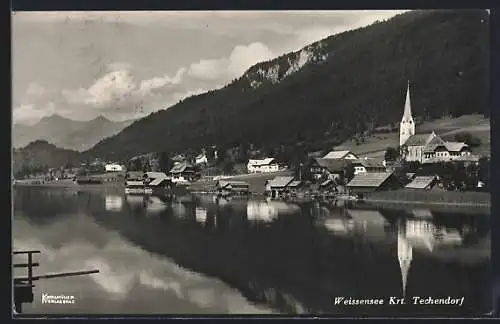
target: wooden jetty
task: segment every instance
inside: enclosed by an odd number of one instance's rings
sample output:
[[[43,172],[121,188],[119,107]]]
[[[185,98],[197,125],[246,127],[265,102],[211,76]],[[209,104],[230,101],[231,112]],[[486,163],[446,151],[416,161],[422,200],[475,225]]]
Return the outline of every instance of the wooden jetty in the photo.
[[[22,303],[32,303],[34,300],[33,288],[35,287],[34,282],[43,279],[48,279],[66,277],[85,275],[99,273],[99,270],[93,270],[70,272],[56,273],[33,276],[33,268],[38,267],[40,263],[36,262],[33,262],[33,258],[34,254],[39,254],[42,252],[38,250],[29,250],[25,251],[14,251],[13,255],[27,255],[27,263],[14,263],[12,268],[27,268],[27,277],[13,277],[13,294],[14,312],[18,314],[22,312]]]

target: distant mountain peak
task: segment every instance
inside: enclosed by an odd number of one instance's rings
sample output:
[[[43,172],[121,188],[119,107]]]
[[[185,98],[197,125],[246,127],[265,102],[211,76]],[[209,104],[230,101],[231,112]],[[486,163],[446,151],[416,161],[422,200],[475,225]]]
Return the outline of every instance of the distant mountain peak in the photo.
[[[98,116],[91,121],[110,122],[111,122],[110,120],[103,115],[102,114]]]

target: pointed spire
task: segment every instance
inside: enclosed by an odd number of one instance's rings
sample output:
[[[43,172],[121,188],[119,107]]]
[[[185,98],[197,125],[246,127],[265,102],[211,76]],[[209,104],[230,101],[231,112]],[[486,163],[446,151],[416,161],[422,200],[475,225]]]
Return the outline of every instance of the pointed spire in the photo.
[[[404,110],[403,120],[405,121],[409,121],[413,119],[412,116],[411,106],[410,91],[410,82],[408,79],[406,98]]]

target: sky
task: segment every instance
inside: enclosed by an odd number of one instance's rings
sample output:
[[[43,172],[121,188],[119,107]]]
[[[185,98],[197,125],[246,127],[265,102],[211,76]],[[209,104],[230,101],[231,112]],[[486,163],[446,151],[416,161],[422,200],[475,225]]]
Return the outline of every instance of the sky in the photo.
[[[12,28],[13,119],[15,123],[31,124],[44,117],[56,114],[75,120],[89,120],[100,115],[115,121],[139,118],[161,109],[166,109],[186,97],[222,87],[241,75],[253,65],[299,49],[309,44],[334,34],[368,25],[378,20],[385,20],[404,11],[400,10],[384,11],[365,10],[361,11],[238,11],[144,12],[13,12]]]

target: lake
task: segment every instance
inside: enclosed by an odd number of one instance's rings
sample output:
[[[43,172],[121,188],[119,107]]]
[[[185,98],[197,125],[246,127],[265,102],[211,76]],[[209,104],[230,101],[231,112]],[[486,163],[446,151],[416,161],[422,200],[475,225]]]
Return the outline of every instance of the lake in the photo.
[[[127,196],[115,189],[90,190],[18,187],[14,189],[13,243],[14,250],[35,249],[43,252],[35,257],[40,264],[35,273],[47,273],[99,269],[100,273],[86,276],[41,280],[36,282],[34,303],[23,305],[23,313],[54,314],[318,314],[340,316],[477,316],[489,311],[492,295],[489,290],[490,244],[489,213],[482,211],[467,210],[395,209],[340,209],[314,202],[301,204],[259,199],[221,199],[211,196],[188,195],[169,199],[161,197]],[[415,297],[447,298],[461,300],[461,305],[426,305],[414,304]],[[41,304],[42,293],[54,295],[62,294],[75,296],[75,304]],[[335,305],[335,299],[340,297],[353,300],[384,300],[384,305]],[[403,299],[405,305],[389,305],[390,297]],[[16,255],[13,262],[21,262]]]

